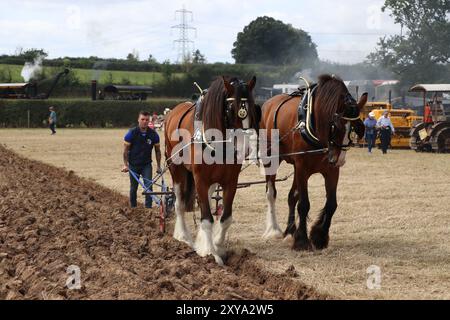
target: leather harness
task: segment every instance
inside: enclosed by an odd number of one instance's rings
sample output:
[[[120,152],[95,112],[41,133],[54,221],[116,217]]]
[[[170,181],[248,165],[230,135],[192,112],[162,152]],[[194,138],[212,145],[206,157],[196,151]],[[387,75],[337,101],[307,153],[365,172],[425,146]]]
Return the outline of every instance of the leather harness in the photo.
[[[289,101],[296,97],[303,97],[297,111],[298,118],[298,122],[295,128],[299,130],[303,139],[311,146],[316,149],[320,149],[325,147],[315,135],[316,128],[315,127],[315,116],[313,106],[314,96],[318,86],[317,84],[310,85],[306,80],[307,88],[302,88],[288,95],[287,99],[281,102],[275,111],[273,128],[278,129],[277,123],[278,121],[278,115],[282,107]],[[336,121],[340,118],[346,121],[351,122],[358,120],[360,112],[356,105],[356,102],[350,94],[349,92],[345,97],[345,108],[343,114],[335,114],[334,118],[334,122],[330,123],[330,131],[329,144],[342,149],[347,149],[351,143],[351,138],[349,145],[345,146],[337,144],[335,140],[336,132]]]

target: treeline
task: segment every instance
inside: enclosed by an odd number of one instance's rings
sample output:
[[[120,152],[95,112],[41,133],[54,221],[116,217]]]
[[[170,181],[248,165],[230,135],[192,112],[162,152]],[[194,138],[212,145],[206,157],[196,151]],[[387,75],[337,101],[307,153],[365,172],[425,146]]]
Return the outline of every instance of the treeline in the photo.
[[[198,92],[193,83],[197,82],[202,88],[207,88],[215,77],[223,75],[234,76],[246,81],[256,75],[257,79],[256,96],[267,96],[271,87],[277,83],[298,83],[300,75],[308,77],[314,81],[320,74],[327,73],[338,75],[345,80],[366,79],[394,79],[391,73],[367,64],[361,64],[349,66],[333,63],[321,62],[310,68],[304,69],[302,65],[284,66],[275,66],[240,64],[226,64],[220,63],[189,66],[182,74],[174,72],[173,68],[166,66],[162,66],[159,78],[152,84],[153,90],[152,97],[182,97],[189,98]],[[89,82],[81,81],[75,69],[61,78],[52,95],[54,97],[89,97],[91,90]],[[50,86],[54,77],[62,68],[44,69],[37,80],[39,81],[39,92],[45,92]],[[110,83],[128,85],[134,85],[133,81],[126,75],[120,79],[98,81],[99,88]],[[7,71],[0,69],[0,82],[11,82]]]
[[[71,68],[88,69],[108,70],[115,71],[130,71],[153,72],[162,72],[163,70],[168,68],[173,73],[181,73],[185,71],[186,66],[179,64],[173,64],[167,61],[162,63],[152,60],[142,61],[134,59],[123,59],[109,58],[107,59],[94,56],[89,57],[67,57],[52,59],[44,58],[44,66],[55,67],[61,67],[70,66]],[[42,49],[31,49],[15,55],[0,55],[0,64],[23,65],[27,62],[32,62],[39,55],[47,57],[47,53]]]
[[[51,100],[0,100],[0,127],[27,127],[28,125],[33,128],[46,127],[49,113],[49,107],[54,106],[56,110],[58,118],[58,126],[71,128],[96,127],[108,128],[111,127],[129,127],[135,124],[139,111],[144,110],[153,113],[162,114],[165,108],[172,108],[183,100],[175,99],[171,99],[147,101],[99,101],[77,100],[53,99]]]
[[[307,67],[300,65],[278,66],[243,64],[222,64],[218,63],[214,64],[196,65],[190,67],[183,77],[175,77],[167,72],[163,72],[163,79],[155,85],[155,92],[160,95],[165,96],[169,96],[175,94],[174,96],[186,96],[191,94],[195,90],[193,84],[195,81],[205,89],[213,79],[219,75],[231,75],[247,81],[255,74],[257,78],[256,96],[266,96],[268,93],[267,89],[272,88],[274,84],[281,83],[299,83],[299,76],[305,76],[309,78],[313,81],[320,75],[325,73],[338,75],[345,80],[360,80],[393,79],[393,75],[389,72],[366,63],[362,63],[354,65],[345,65],[320,61]]]
[[[319,61],[307,64],[283,65],[247,64],[213,63],[215,64],[197,63],[173,64],[167,62],[159,63],[152,59],[148,61],[140,61],[136,59],[104,59],[96,57],[82,58],[43,59],[44,67],[55,67],[50,69],[44,69],[37,80],[49,79],[48,84],[44,83],[41,89],[45,91],[54,75],[63,68],[97,70],[104,72],[117,70],[126,71],[157,72],[161,75],[152,85],[154,97],[182,97],[189,98],[198,91],[192,83],[196,82],[205,89],[215,77],[223,75],[235,76],[244,80],[249,80],[254,74],[257,78],[256,94],[261,97],[269,95],[267,89],[278,83],[297,83],[300,75],[309,77],[312,81],[319,75],[325,73],[335,74],[346,80],[387,79],[393,79],[392,74],[378,67],[365,63],[349,65]],[[53,97],[88,97],[90,93],[89,83],[83,82],[78,77],[76,72],[71,72],[68,76],[62,77],[54,92]],[[8,64],[23,65],[27,62],[33,61],[37,56],[48,56],[43,49],[31,49],[12,56],[0,55],[0,64]],[[125,75],[120,79],[115,79],[113,84],[120,84],[131,85],[135,84]],[[8,82],[8,74],[4,72],[0,76],[0,81]],[[113,81],[104,83],[100,81],[99,86],[109,84]]]

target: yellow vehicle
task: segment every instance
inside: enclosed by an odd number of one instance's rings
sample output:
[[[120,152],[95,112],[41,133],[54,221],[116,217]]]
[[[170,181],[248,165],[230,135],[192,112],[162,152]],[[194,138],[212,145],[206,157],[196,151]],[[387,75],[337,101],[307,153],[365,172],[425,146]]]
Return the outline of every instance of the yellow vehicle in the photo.
[[[390,118],[395,129],[395,133],[392,138],[391,145],[394,148],[410,148],[410,134],[411,130],[416,124],[421,122],[423,118],[419,116],[417,116],[415,111],[410,109],[394,109],[390,103],[384,102],[370,102],[366,104],[361,113],[361,121],[367,119],[370,112],[375,113],[375,119],[380,119],[385,111],[388,111]],[[366,143],[364,139],[362,139],[358,142],[360,146]],[[379,145],[380,141],[378,137],[376,144]]]

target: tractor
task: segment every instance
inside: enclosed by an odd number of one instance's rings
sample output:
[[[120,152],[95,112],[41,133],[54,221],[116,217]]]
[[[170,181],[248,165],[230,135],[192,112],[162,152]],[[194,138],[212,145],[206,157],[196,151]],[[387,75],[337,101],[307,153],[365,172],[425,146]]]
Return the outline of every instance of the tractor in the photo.
[[[410,92],[419,92],[423,94],[424,113],[424,117],[423,121],[414,126],[411,131],[410,148],[418,152],[427,152],[446,153],[450,152],[450,105],[445,103],[445,99],[450,100],[450,84],[419,84],[411,87]]]

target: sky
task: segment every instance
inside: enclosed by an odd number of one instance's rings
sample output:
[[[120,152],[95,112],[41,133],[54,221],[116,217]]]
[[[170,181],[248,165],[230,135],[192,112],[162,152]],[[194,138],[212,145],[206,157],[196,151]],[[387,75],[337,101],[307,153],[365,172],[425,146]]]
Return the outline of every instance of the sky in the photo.
[[[270,16],[308,32],[318,47],[319,56],[322,60],[351,64],[364,61],[367,55],[374,50],[380,37],[400,33],[400,27],[394,24],[393,18],[380,11],[384,1],[374,0],[318,0],[314,1],[294,0],[277,1],[259,0],[232,0],[220,1],[216,0],[202,1],[198,0],[170,1],[138,0],[127,1],[107,0],[50,1],[46,0],[25,1],[0,0],[0,54],[12,54],[19,48],[44,48],[49,54],[49,58],[64,57],[98,56],[105,58],[124,58],[134,50],[138,52],[141,59],[147,59],[150,54],[161,62],[166,60],[175,61],[179,58],[178,46],[174,41],[180,38],[180,30],[172,27],[181,24],[181,15],[174,12],[183,8],[192,12],[187,21],[189,25],[197,29],[188,31],[188,36],[194,43],[192,48],[200,50],[206,57],[208,62],[234,62],[231,52],[238,33],[253,20],[261,16]]]

